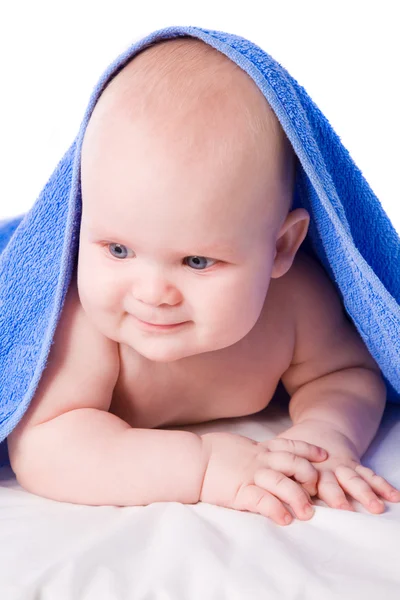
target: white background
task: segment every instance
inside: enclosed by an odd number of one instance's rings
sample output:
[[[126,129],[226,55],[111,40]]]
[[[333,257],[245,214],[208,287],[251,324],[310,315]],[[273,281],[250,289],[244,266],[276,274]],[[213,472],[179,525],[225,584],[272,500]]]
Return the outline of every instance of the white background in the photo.
[[[338,0],[334,2],[315,0],[246,0],[242,2],[218,0],[196,2],[172,0],[144,1],[129,0],[3,1],[0,11],[0,217],[14,216],[30,209],[58,162],[77,134],[92,91],[103,72],[116,57],[136,40],[157,29],[173,25],[192,25],[227,31],[249,38],[278,60],[306,90],[328,119],[368,181],[398,231],[400,226],[399,189],[398,185],[400,121],[399,63],[400,51],[398,9],[398,1]]]

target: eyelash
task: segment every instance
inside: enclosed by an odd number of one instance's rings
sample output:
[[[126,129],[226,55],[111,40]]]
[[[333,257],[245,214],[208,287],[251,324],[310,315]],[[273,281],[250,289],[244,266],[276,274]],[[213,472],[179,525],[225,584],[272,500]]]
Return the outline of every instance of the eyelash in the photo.
[[[114,245],[123,247],[129,250],[129,248],[123,244],[118,243],[114,242],[103,242],[101,245],[106,251],[109,258],[114,261],[118,261],[122,262],[121,260],[113,256],[109,251],[109,246]],[[210,271],[214,267],[220,262],[216,259],[211,259],[208,257],[197,255],[191,255],[184,258],[193,258],[195,257],[200,258],[204,258],[214,262],[214,264],[207,268],[201,269],[193,269],[189,267],[191,271],[200,271],[198,272]]]

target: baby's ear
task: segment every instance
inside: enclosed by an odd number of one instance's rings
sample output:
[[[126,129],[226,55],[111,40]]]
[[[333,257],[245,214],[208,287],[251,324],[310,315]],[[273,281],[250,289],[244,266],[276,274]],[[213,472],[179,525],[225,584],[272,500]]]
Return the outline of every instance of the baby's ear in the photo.
[[[278,278],[284,275],[290,269],[298,249],[305,238],[308,230],[310,219],[309,213],[304,208],[299,208],[289,213],[279,232],[276,243],[276,253],[272,271],[271,278]]]

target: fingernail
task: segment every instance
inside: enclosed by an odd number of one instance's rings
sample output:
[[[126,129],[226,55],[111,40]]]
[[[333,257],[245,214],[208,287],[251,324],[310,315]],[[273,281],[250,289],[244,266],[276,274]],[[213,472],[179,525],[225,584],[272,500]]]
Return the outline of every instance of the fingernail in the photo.
[[[286,515],[285,515],[283,520],[286,525],[290,524],[292,521],[292,519],[290,515],[288,514]]]
[[[306,504],[303,509],[304,513],[308,516],[311,516],[314,512],[314,511],[313,507],[309,504]]]
[[[381,509],[384,504],[379,498],[378,500],[374,500],[371,502],[370,503],[370,508],[378,510]]]
[[[400,500],[400,493],[397,491],[392,491],[389,496],[391,500]]]

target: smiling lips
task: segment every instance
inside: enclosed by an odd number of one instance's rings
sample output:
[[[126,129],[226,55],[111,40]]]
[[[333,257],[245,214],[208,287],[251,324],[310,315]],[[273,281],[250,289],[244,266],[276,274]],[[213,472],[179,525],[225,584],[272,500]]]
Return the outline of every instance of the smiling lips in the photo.
[[[173,324],[159,324],[161,325],[149,323],[141,320],[136,317],[135,317],[140,325],[147,330],[147,329],[156,330],[160,331],[173,329],[177,327],[186,323],[186,322],[177,323]]]

